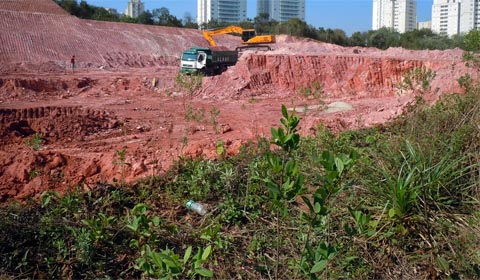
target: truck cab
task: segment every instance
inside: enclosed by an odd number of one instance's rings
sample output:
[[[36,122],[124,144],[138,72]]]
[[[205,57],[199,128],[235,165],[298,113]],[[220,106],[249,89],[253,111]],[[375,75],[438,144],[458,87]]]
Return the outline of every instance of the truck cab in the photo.
[[[198,72],[202,72],[203,71],[201,70],[206,68],[207,60],[207,54],[205,51],[197,50],[192,51],[192,49],[186,51],[184,51],[182,55],[181,62],[181,72],[184,73],[193,74]]]

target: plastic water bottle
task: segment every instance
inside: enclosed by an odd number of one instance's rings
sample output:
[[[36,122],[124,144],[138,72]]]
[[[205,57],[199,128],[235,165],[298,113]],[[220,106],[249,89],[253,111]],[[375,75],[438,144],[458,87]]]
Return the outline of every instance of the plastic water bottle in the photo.
[[[186,208],[191,210],[203,216],[203,214],[204,216],[207,212],[206,208],[202,204],[195,202],[192,200],[191,200],[187,202],[186,207]]]

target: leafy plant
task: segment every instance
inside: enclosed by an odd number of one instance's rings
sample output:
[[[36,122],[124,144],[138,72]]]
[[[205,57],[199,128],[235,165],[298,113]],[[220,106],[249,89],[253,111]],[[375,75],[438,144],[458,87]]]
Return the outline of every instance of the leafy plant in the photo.
[[[125,145],[121,150],[116,150],[116,159],[115,159],[111,162],[115,165],[116,165],[120,166],[121,172],[120,170],[121,175],[121,179],[124,180],[125,176],[125,168],[126,166],[130,166],[131,164],[126,162],[126,158],[127,148]]]
[[[424,66],[422,67],[416,67],[408,71],[403,74],[402,81],[398,85],[399,91],[411,91],[415,93],[418,98],[431,90],[431,81],[435,78],[436,74],[434,71]]]
[[[314,233],[328,230],[328,219],[335,208],[333,204],[334,198],[344,187],[342,179],[358,158],[358,154],[353,150],[348,156],[343,153],[336,157],[332,152],[324,151],[320,158],[315,156],[315,161],[323,166],[324,170],[324,174],[316,174],[320,184],[311,196],[303,195],[301,197],[307,207],[308,211],[302,211],[301,219],[308,227],[308,231],[304,243],[304,247],[301,253],[302,257],[299,264],[301,271],[307,276],[312,279],[317,279],[317,273],[323,272],[331,259],[335,256],[335,252],[340,248],[325,241],[320,242],[316,248],[312,245],[311,236]]]
[[[216,134],[220,133],[219,132],[218,127],[218,117],[220,113],[220,112],[217,107],[213,106],[210,111],[210,120],[213,128]]]
[[[131,210],[131,214],[127,216],[127,222],[126,227],[135,233],[141,239],[135,239],[131,241],[131,245],[138,248],[143,238],[147,238],[151,236],[154,230],[152,229],[159,226],[160,222],[159,217],[150,217],[146,214],[149,207],[147,204],[139,203]]]
[[[24,142],[25,144],[26,145],[30,147],[35,151],[38,151],[40,148],[43,142],[42,136],[41,134],[37,132],[29,139]]]
[[[113,216],[108,216],[103,213],[99,213],[98,216],[87,219],[82,220],[82,223],[88,227],[89,233],[89,237],[93,242],[97,242],[110,239],[112,234],[109,234],[109,229],[112,229],[114,225],[117,221],[117,218]]]
[[[193,108],[191,103],[186,104],[185,120],[188,122],[192,120],[196,120],[194,121],[199,122],[204,118],[205,114],[205,110],[203,108],[197,109]]]
[[[276,230],[277,236],[275,270],[275,278],[278,278],[279,255],[280,245],[282,241],[280,233],[280,215],[285,216],[288,210],[286,203],[290,202],[303,191],[303,187],[304,179],[303,175],[299,170],[298,165],[293,156],[293,152],[298,149],[300,142],[300,136],[297,131],[297,128],[300,118],[293,114],[289,114],[284,104],[281,109],[283,117],[279,120],[283,126],[276,129],[271,127],[271,135],[272,133],[271,143],[276,145],[282,149],[284,153],[281,155],[275,154],[271,151],[266,154],[266,159],[272,172],[267,178],[263,178],[262,180],[269,191],[270,197],[276,210]]]
[[[309,85],[300,87],[297,91],[299,95],[305,98],[310,99],[317,99],[321,98],[324,93],[323,86],[318,81],[314,81]]]
[[[162,279],[170,279],[174,277],[186,277],[192,279],[197,279],[202,277],[211,278],[214,276],[213,272],[203,267],[203,265],[208,259],[212,250],[211,244],[204,249],[202,248],[198,248],[197,253],[192,256],[192,246],[189,246],[186,250],[182,259],[181,257],[172,250],[168,248],[158,252],[152,250],[149,245],[145,245],[141,257],[137,259],[136,266],[137,269],[143,271],[148,276],[153,276]]]
[[[41,174],[41,170],[39,168],[35,168],[29,172],[28,175],[29,179],[31,180],[35,178],[39,175]]]

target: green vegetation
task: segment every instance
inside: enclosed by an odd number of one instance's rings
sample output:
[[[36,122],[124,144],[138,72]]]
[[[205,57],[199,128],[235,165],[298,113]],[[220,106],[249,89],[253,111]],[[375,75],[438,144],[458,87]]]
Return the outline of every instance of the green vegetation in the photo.
[[[31,147],[34,151],[38,151],[40,148],[43,142],[42,135],[39,133],[35,133],[31,138],[27,139],[24,143],[26,146]]]
[[[54,0],[57,4],[69,13],[80,18],[106,21],[123,22],[167,26],[194,28],[199,28],[190,14],[186,14],[183,20],[181,20],[170,14],[169,10],[165,6],[151,11],[147,10],[136,18],[132,18],[121,14],[114,13],[103,7],[99,7],[88,4],[86,0],[82,0],[79,2],[76,0]]]
[[[392,123],[377,127],[334,134],[319,125],[315,137],[301,138],[296,130],[300,118],[282,107],[281,127],[272,129],[271,138],[245,145],[237,156],[225,157],[223,143],[217,143],[218,160],[181,159],[165,174],[127,185],[120,183],[110,185],[99,183],[91,191],[73,190],[62,195],[52,192],[43,193],[40,202],[11,203],[0,207],[0,276],[25,278],[124,279],[231,279],[236,278],[259,279],[396,279],[401,278],[472,279],[480,277],[480,153],[480,109],[480,93],[478,84],[463,76],[459,81],[468,91],[465,95],[448,94],[432,107],[423,105],[407,111]],[[189,198],[204,203],[210,212],[201,217],[183,207]],[[125,161],[123,150],[117,152],[118,165]]]
[[[308,86],[304,86],[300,87],[297,92],[299,96],[300,96],[307,99],[319,99],[323,96],[324,92],[323,87],[318,81],[314,81]]]

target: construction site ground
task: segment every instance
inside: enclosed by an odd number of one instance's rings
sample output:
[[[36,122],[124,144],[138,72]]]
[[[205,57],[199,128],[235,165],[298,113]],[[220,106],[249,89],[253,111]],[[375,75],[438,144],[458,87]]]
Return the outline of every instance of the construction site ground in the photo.
[[[456,80],[467,72],[474,77],[478,74],[466,67],[460,50],[436,51],[413,51],[396,48],[384,51],[367,48],[345,48],[311,40],[283,35],[278,36],[271,52],[247,51],[242,53],[238,63],[219,76],[203,77],[201,89],[191,92],[174,84],[179,71],[181,52],[194,45],[208,47],[199,30],[81,20],[66,14],[50,0],[0,1],[0,39],[3,43],[0,48],[0,202],[37,197],[45,190],[63,191],[80,186],[85,189],[94,188],[98,182],[110,183],[116,180],[132,181],[166,172],[178,157],[217,158],[216,143],[223,142],[228,156],[237,153],[242,145],[263,136],[270,137],[270,127],[279,126],[282,103],[301,116],[300,131],[303,136],[314,135],[318,126],[323,125],[334,132],[373,126],[387,122],[400,114],[419,92],[398,90],[398,86],[407,72],[417,68],[431,69],[435,74],[424,97],[432,103],[443,94],[461,91]],[[234,49],[239,43],[239,37],[221,34],[217,40],[222,49]],[[77,58],[77,69],[72,70],[68,60],[73,53]]]

